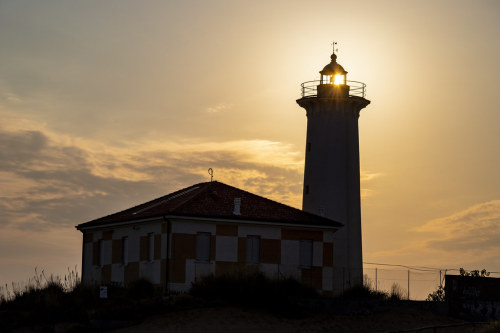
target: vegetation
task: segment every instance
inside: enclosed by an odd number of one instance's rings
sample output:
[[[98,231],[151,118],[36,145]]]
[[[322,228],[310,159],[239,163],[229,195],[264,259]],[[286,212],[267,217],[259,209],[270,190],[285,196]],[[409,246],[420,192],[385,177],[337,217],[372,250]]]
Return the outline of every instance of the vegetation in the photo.
[[[100,328],[95,326],[96,322],[111,319],[116,321],[137,322],[149,315],[159,313],[167,307],[167,302],[159,296],[160,292],[154,285],[145,280],[138,280],[125,288],[118,286],[110,286],[108,290],[109,299],[99,299],[99,287],[82,285],[76,270],[69,271],[63,278],[35,271],[36,275],[25,284],[19,283],[13,283],[11,289],[7,286],[0,289],[0,332],[6,332],[24,327],[36,327],[35,331],[53,331],[55,323],[68,322],[73,323],[72,328],[64,331],[76,331],[81,332],[92,331]]]
[[[489,273],[486,269],[478,270],[474,270],[468,271],[463,268],[459,268],[459,272],[461,276],[476,277],[486,277],[490,276],[490,271]],[[439,285],[437,289],[433,292],[429,294],[426,300],[429,301],[438,301],[440,302],[445,301],[445,290],[443,286],[444,285]]]
[[[239,272],[215,276],[211,275],[204,277],[193,283],[189,293],[195,297],[214,302],[220,302],[228,304],[245,306],[257,309],[265,310],[275,314],[288,316],[300,314],[304,311],[303,302],[309,299],[317,299],[321,297],[313,288],[300,283],[296,280],[291,278],[279,279],[270,279],[260,272],[251,273]]]
[[[429,294],[426,300],[429,301],[435,301],[440,302],[445,301],[445,291],[443,286],[441,285],[439,285],[436,291],[433,292]]]
[[[485,269],[480,270],[482,271],[476,270],[468,271],[464,270],[466,269],[460,268],[460,274],[461,276],[480,277],[487,277],[491,274]]]
[[[114,285],[108,286],[108,299],[100,299],[98,286],[89,286],[81,284],[76,270],[69,270],[65,277],[59,277],[39,272],[35,269],[35,276],[25,284],[18,283],[0,288],[0,332],[18,330],[28,327],[34,331],[53,331],[56,324],[63,322],[72,324],[72,328],[65,328],[64,331],[82,332],[103,330],[99,323],[114,321],[128,325],[140,322],[148,316],[178,310],[217,305],[235,305],[287,317],[293,317],[334,309],[334,314],[344,310],[347,314],[371,312],[374,307],[405,299],[406,291],[397,284],[393,284],[390,292],[375,291],[368,279],[364,280],[364,285],[345,291],[340,297],[330,298],[319,295],[312,287],[303,284],[292,278],[271,279],[259,272],[252,273],[240,272],[216,276],[210,275],[197,280],[187,294],[180,294],[164,296],[159,288],[146,280],[138,280],[125,287]],[[429,295],[430,300],[444,300],[444,290],[441,286],[437,291]],[[486,276],[487,272],[472,272],[470,276]]]

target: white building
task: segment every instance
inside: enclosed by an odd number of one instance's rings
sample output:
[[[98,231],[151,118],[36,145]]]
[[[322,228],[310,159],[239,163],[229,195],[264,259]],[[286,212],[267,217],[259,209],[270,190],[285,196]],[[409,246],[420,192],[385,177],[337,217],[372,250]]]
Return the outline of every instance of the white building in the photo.
[[[209,274],[218,274],[248,270],[259,270],[271,277],[293,277],[326,294],[333,293],[333,236],[341,224],[326,218],[311,214],[276,202],[219,182],[214,181],[195,185],[120,212],[78,225],[77,229],[83,233],[83,249],[82,278],[84,283],[101,285],[112,284],[125,285],[139,278],[145,278],[167,290],[185,292],[198,277]]]

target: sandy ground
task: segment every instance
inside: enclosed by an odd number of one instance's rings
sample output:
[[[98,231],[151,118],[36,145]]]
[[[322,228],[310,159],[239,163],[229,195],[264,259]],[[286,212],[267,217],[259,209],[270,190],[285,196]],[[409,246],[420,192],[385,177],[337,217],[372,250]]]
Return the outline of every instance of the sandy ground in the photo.
[[[218,332],[236,332],[240,333],[253,332],[386,332],[437,325],[461,323],[462,321],[457,319],[439,315],[425,310],[409,308],[395,308],[382,311],[375,314],[343,316],[335,315],[311,315],[301,318],[282,318],[256,311],[233,307],[214,307],[173,312],[158,316],[149,318],[141,324],[115,331],[121,333],[146,332],[150,333],[161,332],[201,332],[205,333]],[[437,330],[438,333],[459,332],[473,332],[472,327],[457,327]],[[432,332],[432,329],[418,332]],[[476,327],[475,332],[481,331]]]

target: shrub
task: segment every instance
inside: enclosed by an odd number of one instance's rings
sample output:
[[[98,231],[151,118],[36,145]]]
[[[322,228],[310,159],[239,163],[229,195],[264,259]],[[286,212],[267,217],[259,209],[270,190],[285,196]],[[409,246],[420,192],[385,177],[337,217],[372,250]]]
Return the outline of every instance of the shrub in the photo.
[[[358,300],[386,300],[390,296],[386,292],[373,290],[372,288],[366,285],[361,286],[356,286],[351,288],[347,290],[341,295],[337,299]]]
[[[389,298],[392,300],[400,300],[405,299],[405,295],[406,291],[397,283],[393,283],[391,287],[391,292],[390,290]]]
[[[193,283],[189,293],[193,296],[213,301],[221,301],[233,304],[248,306],[254,308],[267,310],[277,314],[287,315],[301,313],[300,302],[307,299],[319,297],[318,293],[311,287],[304,285],[292,278],[278,279],[270,279],[260,272],[252,273],[238,272],[231,274],[226,274],[215,276],[212,275],[206,276]]]
[[[132,282],[127,286],[128,296],[133,299],[137,300],[154,297],[156,294],[155,286],[147,279],[139,279]]]
[[[445,301],[445,291],[443,286],[441,284],[437,289],[437,290],[432,293],[429,294],[426,300],[429,301]]]

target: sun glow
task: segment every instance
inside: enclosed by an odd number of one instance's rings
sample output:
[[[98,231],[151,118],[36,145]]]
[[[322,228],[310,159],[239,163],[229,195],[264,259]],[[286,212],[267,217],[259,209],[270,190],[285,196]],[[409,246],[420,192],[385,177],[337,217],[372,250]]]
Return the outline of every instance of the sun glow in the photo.
[[[334,77],[334,84],[337,85],[344,84],[344,75],[336,74]]]

